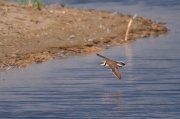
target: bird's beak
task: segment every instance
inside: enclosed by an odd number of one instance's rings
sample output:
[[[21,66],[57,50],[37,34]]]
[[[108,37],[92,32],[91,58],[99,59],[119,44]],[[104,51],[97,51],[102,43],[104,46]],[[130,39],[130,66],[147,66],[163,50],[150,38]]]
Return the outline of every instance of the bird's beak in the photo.
[[[103,64],[103,62],[99,62],[99,65]]]

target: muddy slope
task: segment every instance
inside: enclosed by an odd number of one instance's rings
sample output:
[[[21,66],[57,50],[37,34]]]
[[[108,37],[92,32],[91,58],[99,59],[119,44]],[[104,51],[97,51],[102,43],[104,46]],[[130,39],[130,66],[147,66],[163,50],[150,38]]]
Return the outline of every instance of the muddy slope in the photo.
[[[119,45],[124,43],[125,32],[129,21],[132,17],[132,16],[119,13],[114,13],[107,11],[99,11],[91,9],[85,9],[73,8],[69,6],[56,7],[48,6],[43,6],[40,10],[36,8],[29,6],[20,5],[15,3],[4,2],[0,2],[0,65],[0,69],[10,69],[16,67],[24,67],[29,64],[42,62],[47,60],[58,56],[63,57],[67,56],[68,54],[90,52],[100,51],[103,48],[108,46]],[[167,33],[168,29],[161,23],[158,23],[147,18],[140,17],[136,17],[133,22],[130,31],[129,37],[127,42],[132,41],[138,38],[142,37],[146,37],[152,35],[156,36],[163,33]]]

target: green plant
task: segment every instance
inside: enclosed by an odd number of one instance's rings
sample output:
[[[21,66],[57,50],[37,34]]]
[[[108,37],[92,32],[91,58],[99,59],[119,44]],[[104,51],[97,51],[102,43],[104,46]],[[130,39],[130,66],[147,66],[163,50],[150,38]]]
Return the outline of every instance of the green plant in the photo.
[[[24,0],[24,6],[27,6],[38,7],[38,9],[41,9],[42,5],[43,5],[42,0],[34,0],[33,4],[31,1],[32,0]],[[18,0],[18,3],[22,2],[20,1],[22,0]]]
[[[34,0],[33,5],[33,7],[38,7],[38,9],[41,9],[42,5],[42,1],[40,0]]]
[[[8,10],[6,4],[4,4],[4,9],[6,15],[8,12]]]
[[[24,0],[24,6],[27,6],[28,4],[28,0]]]
[[[28,6],[31,5],[31,0],[24,0],[24,6]],[[20,1],[22,0],[17,0]]]
[[[31,5],[32,1],[31,3],[31,0],[28,0],[28,5]]]
[[[18,0],[18,3],[21,4],[21,0]]]

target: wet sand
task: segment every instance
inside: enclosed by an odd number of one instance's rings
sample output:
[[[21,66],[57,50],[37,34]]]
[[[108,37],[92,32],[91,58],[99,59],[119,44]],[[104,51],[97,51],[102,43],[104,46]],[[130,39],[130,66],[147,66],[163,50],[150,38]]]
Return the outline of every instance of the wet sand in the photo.
[[[168,29],[163,24],[144,17],[139,17],[139,16],[134,19],[129,32],[128,41],[124,41],[126,29],[129,21],[133,16],[119,13],[113,13],[109,11],[100,11],[92,9],[87,9],[73,8],[70,6],[44,6],[40,9],[30,6],[26,6],[15,3],[5,2],[0,2],[0,65],[0,70],[6,70],[17,67],[25,67],[30,64],[39,63],[53,58],[60,57],[64,57],[78,53],[85,53],[101,51],[102,49],[110,46],[114,46],[119,45],[126,42],[130,42],[134,41],[138,38],[152,36],[156,36],[163,33],[167,33]]]

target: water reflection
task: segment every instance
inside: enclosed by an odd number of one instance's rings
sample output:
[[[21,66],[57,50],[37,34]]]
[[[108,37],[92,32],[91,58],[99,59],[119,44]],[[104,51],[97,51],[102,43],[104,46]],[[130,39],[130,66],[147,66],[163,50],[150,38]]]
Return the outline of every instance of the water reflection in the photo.
[[[132,56],[132,52],[129,46],[128,47],[128,43],[125,43],[126,55],[130,60]]]
[[[113,93],[105,94],[101,95],[102,100],[102,104],[121,104],[121,100],[122,92],[117,92],[119,93]]]

